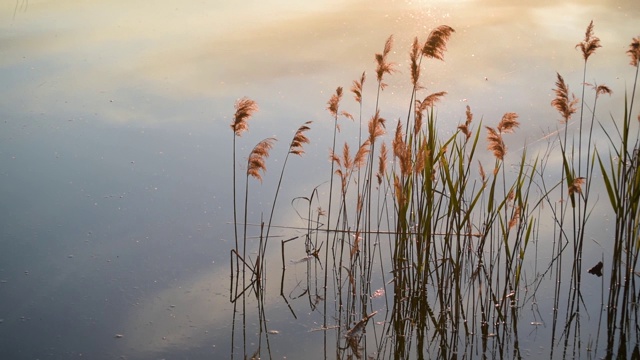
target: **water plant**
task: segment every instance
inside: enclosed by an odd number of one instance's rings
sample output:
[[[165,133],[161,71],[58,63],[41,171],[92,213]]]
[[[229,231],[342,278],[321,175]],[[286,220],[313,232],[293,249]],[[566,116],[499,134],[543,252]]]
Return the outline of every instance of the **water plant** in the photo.
[[[636,70],[632,93],[627,98],[621,130],[614,122],[615,134],[600,122],[613,150],[608,158],[594,145],[598,99],[613,92],[608,86],[586,84],[588,61],[601,45],[590,21],[583,41],[577,44],[584,61],[581,99],[576,97],[561,74],[556,73],[551,105],[561,115],[556,131],[544,137],[549,142],[545,152],[529,154],[527,146],[510,152],[512,134],[520,127],[520,115],[505,108],[501,118],[477,121],[468,105],[454,133],[444,136],[438,127],[437,105],[446,99],[447,91],[427,92],[422,84],[429,60],[442,61],[454,29],[445,25],[434,28],[422,44],[416,36],[409,52],[411,94],[406,119],[393,122],[383,118],[385,77],[395,74],[395,64],[390,59],[395,38],[387,37],[382,52],[375,54],[375,97],[368,122],[364,125],[366,72],[353,82],[351,90],[359,111],[356,117],[345,111],[343,87],[337,87],[326,104],[333,126],[329,155],[330,167],[326,182],[314,187],[309,195],[295,198],[292,203],[301,204],[300,218],[306,222],[306,228],[283,227],[285,231],[300,232],[281,241],[282,261],[280,292],[292,315],[297,319],[294,302],[305,297],[311,313],[318,313],[323,340],[324,358],[426,358],[525,357],[521,348],[522,312],[529,305],[536,319],[526,325],[541,326],[536,299],[541,283],[554,281],[549,357],[553,358],[558,345],[564,357],[579,357],[584,347],[580,325],[587,308],[582,293],[583,253],[593,209],[595,169],[599,168],[617,224],[611,260],[610,292],[607,304],[607,357],[640,354],[635,278],[640,244],[638,240],[640,186],[639,133],[633,134],[632,113],[640,54],[639,39],[634,37],[628,51]],[[246,259],[250,176],[261,179],[274,138],[263,139],[250,153],[247,161],[242,252],[239,248],[235,200],[235,139],[245,128],[246,120],[257,107],[245,101],[236,105],[238,127],[234,126],[234,224],[236,228],[236,249],[231,253],[245,265],[232,268],[233,303],[242,297],[243,315],[246,309],[246,289],[253,284],[259,311],[259,342],[255,356],[260,356],[263,333],[267,341],[267,355],[272,356],[264,307],[265,282],[264,269],[274,213],[289,154],[302,155],[309,122],[297,129],[287,151],[265,228],[261,218],[256,260]],[[550,260],[539,264],[537,249],[542,223],[553,224],[553,249]],[[305,263],[305,280],[290,286],[285,280],[290,269],[285,258],[285,249],[297,259],[289,264]],[[356,145],[348,138],[340,147],[340,118],[359,121]],[[559,178],[548,180],[550,158],[560,158]],[[594,89],[593,106],[584,100],[588,88]],[[607,266],[601,263],[588,271],[598,276]],[[248,286],[243,275],[247,270],[253,275]],[[559,310],[566,300],[565,317],[562,321]],[[243,273],[242,290],[238,286],[239,273]],[[571,126],[577,113],[577,131]]]

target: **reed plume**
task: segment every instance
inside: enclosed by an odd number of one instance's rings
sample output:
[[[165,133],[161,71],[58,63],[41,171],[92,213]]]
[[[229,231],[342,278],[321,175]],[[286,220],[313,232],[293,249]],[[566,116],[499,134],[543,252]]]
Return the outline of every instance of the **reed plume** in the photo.
[[[447,92],[445,91],[441,91],[439,92],[433,93],[424,98],[425,99],[421,102],[420,107],[423,109],[429,107],[433,107],[443,96],[447,94]]]
[[[244,96],[243,98],[235,102],[235,111],[234,120],[231,125],[231,127],[234,132],[236,136],[241,136],[243,132],[248,131],[248,121],[253,114],[258,110],[258,106],[256,102]]]
[[[449,26],[445,25],[441,25],[431,31],[422,49],[422,54],[427,57],[436,59],[444,61],[444,51],[446,51],[446,44],[451,34],[456,31]]]
[[[611,89],[605,85],[600,85],[596,86],[596,94],[599,95],[605,94],[610,95],[614,92]]]
[[[575,47],[581,49],[585,63],[591,55],[596,51],[596,49],[601,47],[599,38],[593,35],[593,31],[594,25],[593,26],[593,19],[588,26],[585,33],[585,38],[582,42],[578,43]]]
[[[511,229],[517,224],[520,219],[521,213],[521,208],[520,206],[516,206],[510,221],[509,220],[508,228]]]
[[[418,82],[420,75],[420,63],[419,65],[420,60],[419,55],[421,54],[421,50],[418,38],[415,36],[410,53],[410,58],[411,78],[414,89],[420,88]]]
[[[352,86],[350,90],[354,95],[356,101],[360,104],[362,104],[362,99],[363,85],[365,81],[366,77],[366,73],[364,72],[363,72],[360,79],[358,80],[354,80]]]
[[[408,175],[411,171],[411,154],[406,144],[403,139],[404,137],[402,131],[402,122],[398,121],[394,138],[393,143],[393,148],[394,156],[397,158],[400,165],[400,171],[403,176]]]
[[[442,91],[440,92],[432,93],[423,99],[422,101],[418,100],[415,101],[415,111],[414,130],[415,135],[420,131],[423,122],[424,112],[427,108],[432,107],[448,92]]]
[[[417,154],[414,167],[414,171],[417,175],[418,174],[422,173],[425,168],[425,165],[431,153],[431,151],[426,141],[424,141],[421,146],[419,151]]]
[[[572,180],[572,182],[568,189],[568,192],[569,196],[573,196],[576,193],[582,193],[582,187],[581,187],[585,182],[585,178],[583,177],[578,177]]]
[[[464,124],[458,126],[458,128],[466,137],[468,140],[471,136],[471,132],[469,128],[473,118],[473,115],[470,109],[470,105],[466,105],[466,120]]]
[[[390,74],[394,72],[395,63],[389,62],[387,61],[387,57],[392,48],[393,42],[393,34],[386,40],[384,48],[382,53],[375,54],[375,57],[377,64],[376,72],[378,81],[381,89],[384,89],[387,85],[382,82],[384,74]]]
[[[519,127],[519,122],[517,121],[518,117],[518,114],[512,112],[508,112],[503,115],[503,117],[497,127],[497,130],[501,133],[513,133],[515,128]]]
[[[556,96],[554,100],[552,100],[551,105],[557,109],[563,118],[563,123],[567,123],[571,117],[576,111],[576,106],[578,100],[573,93],[570,100],[569,93],[569,89],[561,75],[557,73],[556,89],[554,89]]]
[[[336,117],[338,116],[339,106],[343,93],[343,89],[342,87],[338,87],[335,94],[333,94],[327,104],[328,104],[327,110],[328,109],[332,116]]]
[[[312,123],[312,121],[308,121],[298,128],[298,129],[294,135],[289,148],[289,153],[301,156],[306,152],[304,150],[302,145],[310,143],[310,141],[304,133],[311,129],[308,125]]]
[[[638,67],[638,65],[640,61],[640,36],[633,38],[632,42],[630,43],[629,48],[627,51],[631,59],[630,64],[635,67]]]
[[[480,161],[478,159],[479,170],[479,174],[481,178],[483,183],[487,182],[486,181],[486,174],[482,165]]]
[[[246,97],[244,97],[236,101],[234,119],[230,126],[234,132],[233,141],[233,152],[232,150],[233,164],[232,176],[233,180],[233,209],[234,227],[235,247],[236,253],[239,248],[238,236],[237,207],[236,173],[236,139],[242,135],[242,133],[248,130],[248,121],[253,114],[258,110],[258,106],[256,102]],[[238,272],[239,268],[236,269]]]
[[[253,149],[248,157],[247,176],[251,176],[262,182],[262,176],[260,172],[265,173],[266,169],[265,159],[269,156],[269,151],[273,148],[273,143],[277,140],[274,138],[268,138],[259,142]]]
[[[488,132],[487,137],[488,145],[487,149],[491,151],[496,158],[502,161],[506,152],[506,147],[503,141],[501,134],[492,127],[486,126],[487,132]]]
[[[370,141],[367,139],[359,148],[354,157],[353,162],[353,166],[356,168],[361,168],[364,164],[366,160],[366,157],[370,150]]]
[[[370,120],[368,124],[369,136],[369,140],[371,144],[375,143],[376,139],[384,134],[385,124],[386,120],[379,115],[379,110],[377,110],[373,117]]]
[[[386,143],[383,142],[381,145],[379,157],[378,169],[378,173],[376,175],[378,183],[378,185],[380,185],[384,176],[386,172],[387,150]],[[640,120],[640,115],[639,117],[639,122]]]

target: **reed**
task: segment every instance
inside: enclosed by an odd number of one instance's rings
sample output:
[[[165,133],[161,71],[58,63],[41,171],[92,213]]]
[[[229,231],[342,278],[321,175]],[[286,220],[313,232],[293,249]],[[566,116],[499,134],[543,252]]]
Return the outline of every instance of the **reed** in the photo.
[[[610,203],[615,215],[615,232],[610,262],[610,290],[606,305],[607,325],[607,337],[606,354],[607,358],[620,357],[634,357],[639,355],[637,343],[630,349],[638,335],[637,326],[639,320],[636,306],[637,298],[637,291],[635,279],[640,251],[639,233],[640,229],[640,212],[638,206],[640,198],[640,140],[637,135],[633,138],[631,129],[639,124],[633,122],[632,108],[637,83],[640,48],[638,38],[634,38],[631,43],[627,52],[631,59],[630,64],[636,68],[631,94],[626,95],[621,129],[616,125],[616,134],[607,133],[612,151],[606,162],[600,154],[597,154],[599,166],[602,174]],[[596,94],[610,92],[606,89],[596,87]]]
[[[607,303],[607,356],[631,356],[630,338],[638,338],[637,293],[635,278],[640,246],[640,212],[637,205],[640,198],[640,126],[631,122],[640,57],[640,39],[634,38],[627,52],[636,71],[633,89],[626,102],[623,125],[612,134],[600,123],[611,142],[612,154],[608,157],[595,149],[594,134],[599,100],[613,91],[605,85],[586,84],[587,65],[601,45],[591,21],[581,42],[576,45],[583,58],[582,96],[577,98],[561,74],[556,73],[551,105],[559,114],[557,129],[545,152],[529,155],[526,146],[514,152],[512,134],[519,130],[521,116],[506,110],[501,118],[476,121],[469,105],[464,108],[455,134],[442,135],[436,109],[446,99],[447,91],[429,91],[423,86],[428,60],[442,61],[454,29],[445,25],[434,28],[422,44],[416,36],[409,49],[408,85],[411,89],[407,117],[391,122],[381,116],[385,105],[382,98],[388,76],[396,75],[396,63],[391,60],[394,36],[387,37],[382,52],[375,54],[375,102],[365,109],[365,72],[353,82],[350,90],[359,112],[356,117],[343,110],[343,88],[338,86],[326,104],[333,126],[329,154],[328,190],[323,182],[306,195],[295,198],[292,203],[301,204],[300,218],[306,221],[306,227],[283,229],[302,232],[281,241],[282,267],[280,294],[295,319],[299,298],[321,318],[324,358],[427,358],[526,357],[520,347],[524,308],[537,308],[536,294],[543,281],[554,280],[551,314],[550,359],[559,347],[564,358],[581,356],[585,344],[580,326],[586,314],[581,288],[583,251],[594,207],[596,167],[600,170],[616,220],[616,234],[612,252],[609,297]],[[274,227],[272,223],[289,155],[304,155],[309,121],[295,131],[278,180],[266,228],[261,220],[257,259],[246,259],[250,176],[261,181],[275,138],[263,139],[248,155],[244,211],[244,232],[241,252],[238,243],[234,187],[234,221],[236,225],[236,273],[242,261],[244,270],[253,275],[248,286],[243,276],[241,292],[236,281],[235,299],[242,297],[244,310],[247,287],[254,285],[259,311],[258,357],[263,333],[268,333],[264,310],[265,256]],[[552,259],[539,265],[537,250],[541,225],[550,223],[554,231]],[[235,138],[247,129],[246,120],[257,108],[254,102],[237,102],[234,124],[234,181],[235,177]],[[290,271],[284,250],[298,258],[293,264],[305,263],[305,279],[288,290],[285,278]],[[359,119],[357,143],[340,139],[340,118]],[[558,156],[562,165],[558,178],[549,180],[549,157]],[[584,101],[588,89],[593,89],[593,104]],[[601,273],[604,265],[589,272]],[[594,339],[589,338],[587,345],[592,348]],[[270,357],[269,336],[265,336]],[[577,132],[570,127],[578,121]]]

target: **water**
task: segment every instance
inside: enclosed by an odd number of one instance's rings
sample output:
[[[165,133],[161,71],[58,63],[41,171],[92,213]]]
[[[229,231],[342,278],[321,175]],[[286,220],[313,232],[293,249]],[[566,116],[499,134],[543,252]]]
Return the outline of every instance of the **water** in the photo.
[[[549,106],[557,70],[578,93],[583,59],[574,47],[583,38],[586,25],[593,19],[603,44],[589,65],[590,81],[609,84],[614,92],[598,119],[605,122],[621,113],[622,100],[633,71],[624,52],[638,30],[640,11],[632,0],[584,7],[574,3],[449,2],[404,1],[352,2],[325,1],[299,5],[281,1],[237,3],[218,1],[179,2],[163,1],[19,1],[0,4],[0,105],[0,305],[0,357],[10,359],[57,358],[229,358],[231,350],[233,304],[229,303],[230,251],[233,247],[230,124],[235,100],[248,95],[261,106],[239,143],[240,159],[261,138],[276,135],[279,139],[262,186],[252,183],[250,223],[268,215],[286,145],[296,128],[308,119],[314,121],[304,159],[291,159],[273,224],[304,226],[297,213],[303,206],[289,203],[295,196],[309,196],[313,188],[327,181],[332,123],[325,104],[338,85],[347,88],[365,70],[369,76],[365,107],[373,107],[374,54],[381,51],[386,38],[393,33],[396,41],[391,57],[400,67],[383,94],[383,114],[390,122],[406,116],[409,90],[408,49],[414,35],[423,40],[431,28],[446,23],[455,29],[443,62],[429,62],[424,73],[427,90],[450,92],[438,108],[441,132],[450,135],[464,118],[465,105],[492,127],[506,111],[520,113],[522,126],[508,146],[516,154],[527,141],[531,153],[547,143],[535,141],[556,128],[558,114]],[[273,239],[268,252],[269,286],[264,302],[271,333],[270,346],[274,357],[322,356],[324,344],[323,318],[304,296],[292,302],[295,318],[278,293],[280,274],[280,239]],[[545,326],[534,326],[524,342],[532,355],[549,356],[550,286],[543,286],[538,299]],[[287,297],[303,294],[307,271],[321,273],[307,262],[291,263],[306,256],[295,240],[287,250]],[[594,224],[585,258],[594,263],[604,254],[608,259],[607,238],[613,225],[602,215],[603,224]],[[601,286],[585,281],[583,293],[597,300],[586,305],[593,320],[599,311]],[[254,306],[248,313],[250,354],[257,346],[258,315]],[[357,125],[343,122],[342,140],[357,140]],[[561,173],[554,156],[549,164],[549,176]],[[373,299],[373,310],[383,309],[384,297]],[[595,213],[606,214],[606,200],[601,199]],[[350,98],[344,108],[356,114],[357,107]],[[370,321],[382,322],[384,314],[380,311]],[[243,354],[236,333],[236,357]],[[540,245],[540,260],[549,257]],[[376,278],[373,291],[384,285]],[[277,231],[274,235],[299,235]],[[319,190],[326,195],[326,182]]]

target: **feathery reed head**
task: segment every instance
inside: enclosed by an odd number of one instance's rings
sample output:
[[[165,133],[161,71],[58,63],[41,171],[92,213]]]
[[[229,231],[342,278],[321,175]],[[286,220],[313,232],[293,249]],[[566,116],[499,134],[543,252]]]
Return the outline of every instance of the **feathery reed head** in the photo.
[[[399,156],[400,151],[404,148],[404,136],[402,130],[402,122],[398,120],[397,124],[393,142],[392,143],[393,147],[392,145],[393,151],[395,156]]]
[[[436,59],[444,61],[444,52],[446,49],[446,44],[451,34],[456,31],[449,26],[445,25],[441,25],[431,31],[422,49],[422,54],[427,57]]]
[[[302,145],[310,143],[310,141],[304,133],[311,129],[308,125],[312,123],[312,121],[308,121],[298,128],[298,129],[294,135],[289,148],[289,153],[297,155],[302,156],[305,152]]]
[[[569,197],[576,193],[582,193],[582,190],[581,185],[585,183],[585,178],[583,177],[578,177],[573,180],[571,185],[568,188]]]
[[[404,142],[404,138],[402,130],[402,122],[398,121],[393,142],[393,151],[394,155],[398,160],[400,167],[400,171],[403,176],[407,175],[411,172],[412,168],[411,159],[411,154],[406,143]]]
[[[236,101],[235,106],[235,111],[234,120],[231,125],[230,125],[236,136],[240,136],[244,131],[248,130],[248,119],[258,110],[258,106],[256,102],[246,97],[244,97]]]
[[[594,88],[594,89],[596,93],[596,98],[600,96],[601,95],[611,95],[613,92],[608,86],[604,85],[593,85],[587,84],[589,85]]]
[[[419,89],[418,82],[420,75],[419,56],[421,52],[419,41],[417,37],[415,37],[412,46],[410,53],[411,71],[411,77],[414,88]]]
[[[478,159],[479,170],[479,174],[481,178],[483,183],[486,182],[486,174],[483,167],[481,162]]]
[[[640,61],[640,36],[633,38],[632,42],[630,43],[629,48],[627,51],[631,59],[630,64],[635,67],[638,67],[638,65]]]
[[[503,117],[497,127],[497,130],[501,133],[513,133],[515,128],[519,128],[520,123],[517,121],[518,117],[517,113],[509,112],[503,115]]]
[[[369,136],[369,141],[373,144],[378,137],[382,136],[386,132],[384,131],[385,125],[385,119],[380,117],[378,109],[370,120],[368,124]]]
[[[385,89],[386,84],[382,82],[384,74],[390,74],[395,71],[394,67],[396,63],[388,62],[387,57],[392,48],[393,40],[393,34],[386,40],[382,54],[378,53],[374,55],[377,63],[376,73],[377,75],[377,79],[380,85],[381,89]]]
[[[516,226],[520,218],[521,214],[521,208],[520,206],[516,206],[510,221],[509,220],[508,228],[511,229],[515,226]]]
[[[359,148],[353,160],[353,166],[357,168],[361,168],[364,164],[367,156],[365,156],[369,153],[370,149],[370,142],[367,138],[364,142]]]
[[[381,145],[379,157],[378,169],[378,173],[376,175],[378,183],[378,185],[380,185],[384,176],[386,171],[387,151],[386,143],[384,141]]]
[[[355,80],[354,79],[352,88],[350,89],[354,94],[355,100],[360,104],[362,104],[362,97],[363,85],[365,81],[366,75],[364,71],[361,76],[360,80]]]
[[[487,137],[488,145],[487,149],[493,152],[494,156],[499,160],[503,160],[504,156],[506,153],[506,147],[503,141],[501,134],[493,128],[486,126],[487,132],[488,132]]]
[[[265,159],[269,156],[269,152],[273,146],[273,142],[278,140],[274,138],[268,138],[259,142],[253,149],[248,157],[248,161],[247,176],[252,176],[262,182],[262,176],[260,172],[265,173],[266,169]]]
[[[347,142],[345,142],[343,148],[343,164],[345,169],[350,169],[353,165],[353,160],[350,155],[350,147],[349,147]]]
[[[471,123],[473,118],[473,114],[471,112],[470,107],[468,104],[466,107],[466,120],[464,124],[458,126],[458,128],[466,137],[466,139],[469,139],[472,135],[470,130],[469,127]]]
[[[579,100],[572,94],[571,101],[569,95],[569,88],[565,83],[563,78],[558,72],[557,74],[556,89],[554,89],[556,96],[554,100],[552,100],[551,105],[557,109],[562,116],[564,123],[568,122],[571,117],[577,110],[575,106]]]
[[[578,46],[581,50],[585,61],[594,53],[596,49],[601,47],[599,38],[593,35],[593,19],[588,26],[585,33],[585,39],[574,47],[578,48]]]
[[[424,99],[421,104],[421,108],[432,107],[445,95],[448,93],[445,91],[441,91],[439,92],[433,93],[424,98]]]
[[[338,116],[339,104],[342,97],[343,88],[342,87],[338,87],[335,94],[333,94],[327,104],[328,104],[327,110],[328,109],[332,116],[336,117]]]

